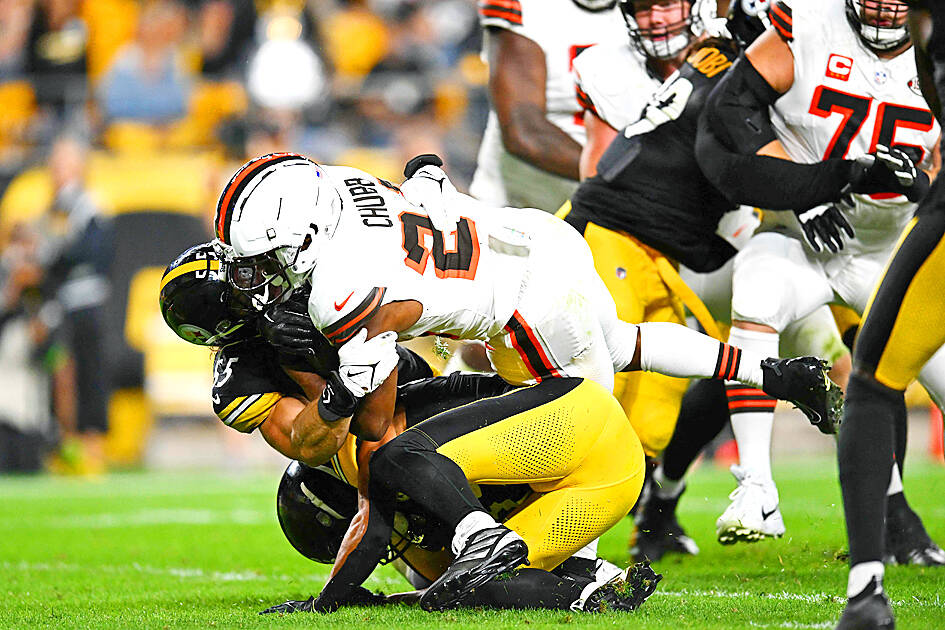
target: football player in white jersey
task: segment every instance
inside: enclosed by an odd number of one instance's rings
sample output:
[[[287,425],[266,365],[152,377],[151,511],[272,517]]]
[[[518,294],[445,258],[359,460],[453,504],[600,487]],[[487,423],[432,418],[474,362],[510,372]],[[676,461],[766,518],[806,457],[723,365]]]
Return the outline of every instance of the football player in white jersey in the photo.
[[[489,92],[492,107],[479,151],[477,168],[469,189],[473,196],[493,206],[535,207],[550,212],[556,211],[577,186],[579,157],[585,138],[581,107],[577,101],[571,73],[574,59],[593,44],[626,41],[626,35],[615,0],[479,0],[480,22],[484,29],[484,55],[489,65]]]
[[[671,376],[736,379],[798,404],[817,422],[833,422],[840,408],[837,390],[826,377],[824,364],[817,359],[771,360],[732,347],[678,325],[663,323],[628,324],[617,319],[615,306],[594,268],[587,244],[573,228],[540,210],[504,208],[500,211],[459,193],[452,195],[452,217],[446,230],[439,230],[423,208],[410,204],[396,187],[355,168],[320,166],[301,155],[287,153],[262,156],[244,165],[226,185],[218,203],[215,226],[220,246],[230,264],[230,280],[260,306],[280,304],[296,288],[311,284],[308,312],[317,328],[334,344],[372,337],[406,339],[427,334],[487,341],[495,370],[511,384],[533,384],[568,376],[581,376],[612,390],[614,372],[628,370],[658,370]],[[338,418],[353,416],[351,432],[372,442],[388,433],[394,410],[397,369],[390,370],[388,357],[379,355],[376,359],[342,367],[341,382],[354,397],[349,408],[333,413]],[[474,532],[498,532],[502,534],[484,555],[464,549],[444,576],[486,570],[515,538],[497,524],[478,523]],[[338,400],[328,386],[318,408],[323,420]],[[376,344],[379,353],[393,344]]]
[[[793,160],[792,168],[809,169],[809,175],[777,179],[749,178],[728,191],[740,198],[747,188],[759,189],[738,200],[776,209],[795,209],[765,226],[737,256],[733,281],[733,328],[729,342],[765,353],[777,353],[779,335],[786,326],[826,303],[842,303],[861,313],[902,229],[939,165],[939,126],[922,99],[903,10],[898,18],[888,8],[905,7],[902,1],[878,2],[778,0],[768,13],[775,28],[760,37],[712,94],[705,118],[723,144],[751,145],[752,116],[770,116],[779,141],[747,152]],[[769,462],[772,411],[759,405],[732,417],[742,463],[733,502],[716,523],[720,541],[731,542],[785,533]],[[940,403],[945,392],[945,367],[934,359],[923,373],[923,382]],[[730,391],[730,400],[759,395],[740,386]],[[929,540],[927,562],[939,563],[940,551]],[[842,193],[853,191],[850,205],[837,205]],[[899,485],[898,470],[893,471],[893,485]]]

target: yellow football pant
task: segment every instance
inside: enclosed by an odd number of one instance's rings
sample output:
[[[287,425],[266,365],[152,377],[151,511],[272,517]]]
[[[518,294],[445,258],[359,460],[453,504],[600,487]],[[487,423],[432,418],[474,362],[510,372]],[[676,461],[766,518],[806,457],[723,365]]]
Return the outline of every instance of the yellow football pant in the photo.
[[[644,476],[644,455],[638,439],[626,421],[623,411],[612,395],[595,382],[584,379],[549,379],[538,385],[520,389],[491,400],[503,400],[517,413],[454,438],[438,446],[436,451],[457,463],[471,482],[482,484],[528,483],[537,494],[508,519],[504,524],[522,536],[528,546],[530,566],[550,570],[608,530],[627,514],[639,496]],[[423,422],[410,430],[424,430]]]
[[[855,368],[869,372],[878,382],[893,389],[904,390],[916,377],[924,365],[945,341],[945,211],[941,210],[913,218],[903,233],[896,250],[864,313],[862,326],[856,340],[854,362]]]
[[[592,252],[596,269],[616,303],[618,318],[631,323],[652,322],[671,322],[685,325],[685,316],[682,302],[663,281],[656,263],[661,259],[669,263],[665,256],[628,235],[606,229],[589,222],[584,234]],[[618,373],[615,377],[614,395],[619,402],[648,455],[655,456],[662,453],[672,436],[683,397],[688,385],[688,380],[643,371]]]

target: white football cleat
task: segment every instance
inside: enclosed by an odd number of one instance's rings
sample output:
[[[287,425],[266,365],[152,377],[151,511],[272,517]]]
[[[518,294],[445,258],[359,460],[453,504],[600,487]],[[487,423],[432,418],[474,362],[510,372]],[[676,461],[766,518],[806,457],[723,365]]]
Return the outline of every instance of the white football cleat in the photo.
[[[716,522],[717,537],[720,543],[726,545],[738,542],[756,542],[765,538],[780,537],[785,533],[785,527],[779,508],[778,491],[772,480],[758,478],[739,466],[733,465],[730,470],[740,485],[728,496],[733,501]]]

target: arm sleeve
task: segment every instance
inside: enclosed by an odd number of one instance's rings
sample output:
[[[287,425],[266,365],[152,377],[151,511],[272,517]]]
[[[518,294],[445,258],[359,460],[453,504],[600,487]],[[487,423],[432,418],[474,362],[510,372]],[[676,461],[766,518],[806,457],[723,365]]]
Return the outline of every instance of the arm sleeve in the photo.
[[[776,210],[807,208],[839,199],[844,188],[854,175],[855,161],[834,159],[812,164],[800,164],[776,158],[756,155],[757,151],[777,138],[770,121],[769,108],[780,96],[755,69],[747,58],[742,55],[712,91],[700,116],[696,144],[697,159],[703,172],[712,184],[732,202]]]
[[[707,179],[733,203],[748,205],[774,210],[804,209],[838,200],[852,177],[854,163],[848,160],[834,159],[812,164],[801,164],[773,157],[737,153],[724,145],[706,124],[703,116],[700,121],[696,144],[696,153],[700,167]]]
[[[482,27],[495,27],[510,30],[519,34],[524,34],[523,21],[523,14],[521,0],[479,0],[478,5],[479,22]]]

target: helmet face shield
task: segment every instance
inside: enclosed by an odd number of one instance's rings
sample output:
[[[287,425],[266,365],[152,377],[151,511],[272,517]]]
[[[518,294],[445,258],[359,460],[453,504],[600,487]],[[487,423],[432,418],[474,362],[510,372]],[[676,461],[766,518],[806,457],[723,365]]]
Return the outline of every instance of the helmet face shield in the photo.
[[[893,50],[907,43],[910,37],[907,24],[908,12],[908,5],[902,0],[846,0],[846,13],[848,21],[861,40],[869,47],[877,51]]]
[[[701,17],[694,14],[692,0],[622,0],[620,4],[632,43],[639,50],[648,57],[658,59],[671,59],[685,49],[691,42],[695,32],[702,30]]]
[[[256,310],[261,310],[288,297],[293,287],[290,278],[289,271],[299,254],[299,248],[282,248],[251,257],[237,258],[228,264],[228,279],[232,284]],[[281,260],[282,254],[291,253],[291,259],[288,263]]]

